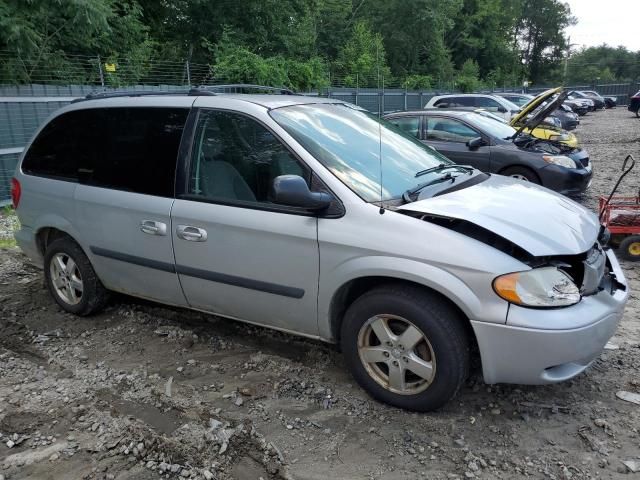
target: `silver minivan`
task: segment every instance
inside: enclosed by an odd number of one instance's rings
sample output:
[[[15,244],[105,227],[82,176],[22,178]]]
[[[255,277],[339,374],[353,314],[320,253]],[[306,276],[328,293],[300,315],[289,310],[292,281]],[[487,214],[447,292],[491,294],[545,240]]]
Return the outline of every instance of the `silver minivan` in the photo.
[[[542,384],[566,380],[585,370],[615,331],[629,294],[627,283],[597,218],[575,202],[535,185],[457,165],[402,131],[353,105],[338,100],[286,95],[211,94],[209,90],[167,95],[118,94],[78,101],[60,110],[39,130],[22,156],[13,181],[13,198],[22,226],[16,237],[25,254],[42,266],[49,291],[62,310],[88,316],[105,306],[111,291],[214,314],[339,344],[354,378],[375,398],[400,407],[424,411],[438,408],[455,395],[465,380],[472,355],[479,354],[486,383]]]

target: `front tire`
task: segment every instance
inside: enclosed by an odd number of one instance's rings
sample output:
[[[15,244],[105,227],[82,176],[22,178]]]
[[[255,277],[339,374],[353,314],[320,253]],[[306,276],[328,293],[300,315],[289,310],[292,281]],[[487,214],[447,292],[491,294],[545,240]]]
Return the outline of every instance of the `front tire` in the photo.
[[[108,301],[108,292],[98,278],[88,258],[78,244],[70,238],[66,237],[55,240],[47,247],[44,259],[44,272],[46,284],[51,295],[61,308],[68,312],[82,316],[92,315],[102,309]]]
[[[400,408],[418,411],[430,411],[441,407],[457,394],[468,374],[470,350],[468,337],[463,322],[467,320],[452,306],[436,294],[416,287],[391,284],[368,291],[352,303],[346,312],[341,331],[341,346],[351,373],[362,388],[378,400]]]

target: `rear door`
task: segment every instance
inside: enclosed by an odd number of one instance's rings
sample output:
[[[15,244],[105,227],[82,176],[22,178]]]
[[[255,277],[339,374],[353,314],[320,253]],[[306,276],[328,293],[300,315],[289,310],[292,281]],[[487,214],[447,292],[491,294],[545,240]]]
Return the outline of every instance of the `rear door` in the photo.
[[[309,335],[317,335],[317,299],[319,272],[319,255],[316,217],[300,210],[275,204],[269,200],[274,177],[286,174],[299,175],[311,184],[311,172],[268,128],[250,116],[226,110],[202,109],[198,115],[184,189],[176,200],[172,213],[172,231],[177,272],[190,306],[229,317]]]
[[[108,288],[129,294],[177,305],[186,305],[175,270],[172,246],[170,213],[174,200],[175,175],[179,145],[189,111],[188,108],[141,107],[127,108],[114,107],[83,111],[85,135],[77,138],[84,146],[80,151],[79,183],[75,191],[76,224],[82,235],[82,242],[99,277]]]
[[[487,145],[472,149],[468,147],[466,143],[473,138],[484,137],[481,133],[458,119],[435,116],[429,116],[425,118],[426,122],[425,129],[425,138],[424,143],[432,146],[438,151],[456,163],[461,164],[470,165],[482,171],[489,171],[490,165],[491,147]]]

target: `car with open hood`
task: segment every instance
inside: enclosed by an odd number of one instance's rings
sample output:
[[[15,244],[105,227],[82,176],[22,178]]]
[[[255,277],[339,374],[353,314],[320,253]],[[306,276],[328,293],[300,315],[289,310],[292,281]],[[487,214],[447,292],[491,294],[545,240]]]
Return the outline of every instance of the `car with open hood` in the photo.
[[[224,94],[198,89],[186,92],[98,94],[60,109],[41,127],[22,154],[12,182],[12,196],[21,227],[15,235],[21,248],[43,270],[47,290],[62,310],[79,316],[95,313],[107,304],[112,291],[339,344],[347,367],[359,384],[376,399],[399,407],[425,411],[441,407],[460,391],[477,351],[486,383],[542,384],[563,381],[580,374],[597,358],[617,327],[629,294],[624,275],[595,216],[579,204],[540,186],[456,164],[401,130],[356,106],[335,99],[275,94]]]
[[[495,173],[538,184],[567,195],[579,195],[589,186],[592,176],[592,168],[587,151],[573,148],[562,143],[536,138],[505,123],[491,113],[482,111],[472,112],[456,110],[433,109],[420,111],[398,112],[387,115],[385,119],[432,147],[457,164],[467,164],[485,172]]]
[[[560,127],[542,123],[546,118],[562,106],[567,97],[567,93],[563,91],[562,87],[550,89],[540,94],[523,107],[520,112],[513,116],[509,123],[515,128],[519,129],[537,138],[559,142],[563,143],[573,148],[578,147],[578,141],[576,136]]]

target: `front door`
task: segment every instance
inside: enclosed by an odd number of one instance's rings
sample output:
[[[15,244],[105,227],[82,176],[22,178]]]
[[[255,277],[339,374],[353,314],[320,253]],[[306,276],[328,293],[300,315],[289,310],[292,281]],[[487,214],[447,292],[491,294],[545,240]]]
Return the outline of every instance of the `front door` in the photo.
[[[204,109],[199,112],[192,149],[187,190],[183,195],[178,195],[172,210],[172,229],[176,266],[180,281],[190,306],[229,317],[310,335],[317,335],[317,296],[319,269],[319,258],[316,217],[270,202],[270,191],[274,177],[285,174],[299,175],[310,181],[310,170],[296,158],[273,133],[260,123],[245,115],[227,111]]]
[[[473,138],[482,137],[481,133],[455,118],[435,117],[426,117],[425,139],[424,143],[432,146],[438,151],[457,164],[469,165],[486,172],[490,170],[490,151],[491,147],[487,145],[471,149],[466,143]]]

